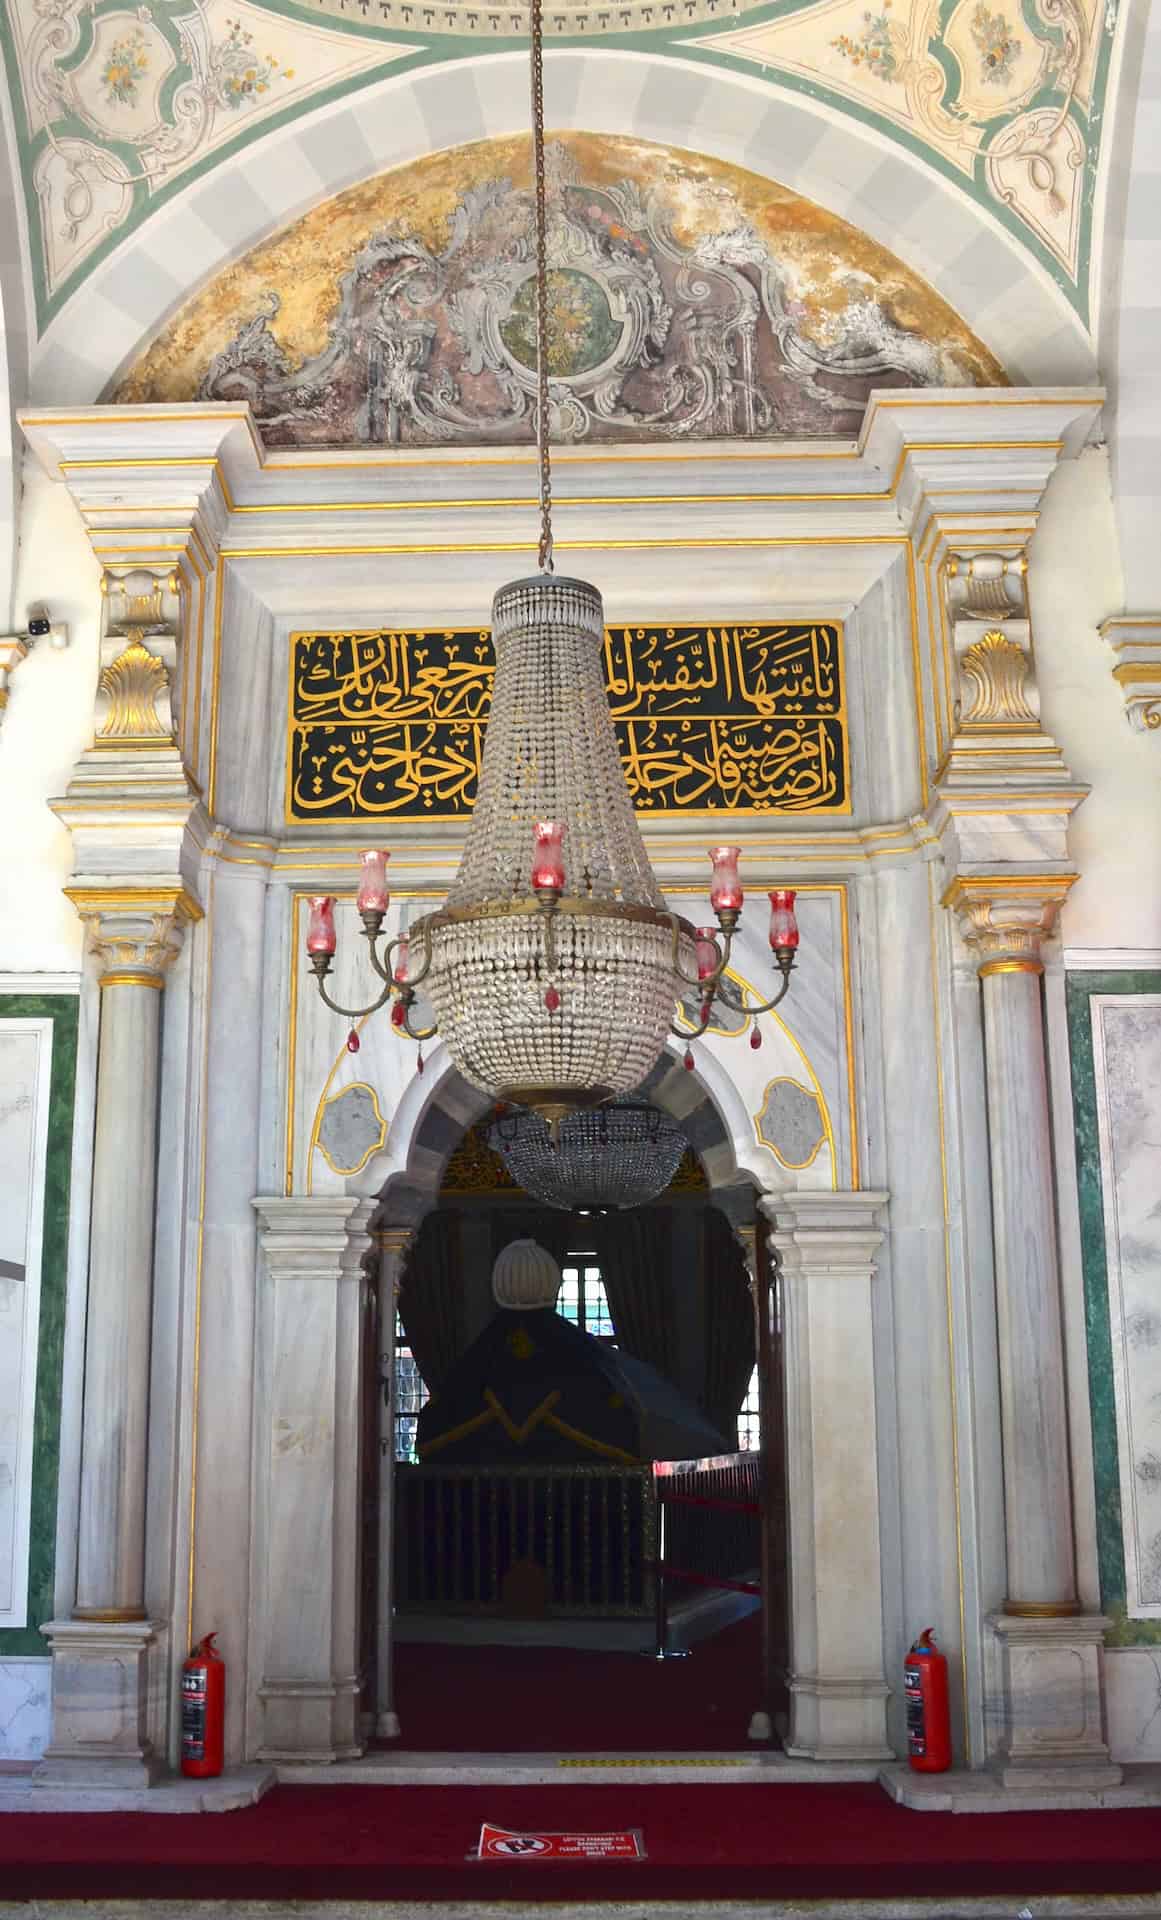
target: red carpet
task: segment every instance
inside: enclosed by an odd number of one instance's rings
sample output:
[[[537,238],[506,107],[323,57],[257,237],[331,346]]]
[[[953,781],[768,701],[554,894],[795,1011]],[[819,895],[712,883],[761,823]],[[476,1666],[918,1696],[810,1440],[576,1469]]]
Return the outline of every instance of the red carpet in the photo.
[[[63,1897],[307,1898],[404,1900],[503,1899],[725,1899],[1126,1892],[1151,1894],[1161,1889],[1161,1825],[1155,1811],[959,1816],[907,1812],[873,1786],[624,1785],[499,1788],[279,1787],[256,1807],[225,1815],[9,1815],[0,1820],[0,1885],[5,1900]],[[511,1829],[592,1831],[640,1826],[649,1858],[642,1862],[481,1862],[468,1859],[484,1819]]]
[[[418,1751],[531,1752],[663,1752],[740,1750],[747,1748],[750,1717],[760,1704],[760,1616],[755,1614],[694,1647],[690,1659],[660,1663],[632,1654],[535,1647],[399,1645],[395,1657],[395,1702],[403,1731],[401,1748]]]

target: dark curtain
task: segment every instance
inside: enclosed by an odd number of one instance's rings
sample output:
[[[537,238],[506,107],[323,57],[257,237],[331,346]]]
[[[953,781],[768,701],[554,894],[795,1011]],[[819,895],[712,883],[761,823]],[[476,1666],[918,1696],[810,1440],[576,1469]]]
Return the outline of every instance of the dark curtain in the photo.
[[[525,1207],[497,1209],[492,1217],[492,1255],[493,1263],[505,1246],[518,1239],[532,1239],[552,1254],[559,1264],[564,1264],[572,1235],[572,1216],[554,1209]]]
[[[705,1320],[704,1343],[705,1369],[704,1410],[732,1446],[736,1445],[737,1419],[755,1363],[756,1341],[754,1309],[745,1257],[729,1223],[722,1213],[712,1206],[705,1211],[703,1247]]]
[[[436,1211],[426,1216],[411,1247],[401,1281],[398,1306],[407,1341],[430,1394],[437,1393],[466,1347],[458,1215]]]
[[[667,1210],[603,1215],[591,1222],[618,1346],[628,1354],[649,1364],[672,1381],[676,1365],[674,1316],[670,1264],[670,1218]]]

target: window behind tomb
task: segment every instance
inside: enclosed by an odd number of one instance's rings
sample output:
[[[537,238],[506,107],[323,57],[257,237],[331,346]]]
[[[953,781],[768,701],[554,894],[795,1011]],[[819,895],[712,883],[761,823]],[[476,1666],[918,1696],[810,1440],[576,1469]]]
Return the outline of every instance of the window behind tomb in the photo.
[[[592,1250],[569,1251],[562,1267],[562,1282],[557,1304],[557,1312],[572,1324],[593,1337],[615,1342],[615,1330],[600,1267]]]
[[[429,1397],[429,1391],[409,1346],[401,1318],[397,1310],[395,1328],[394,1392],[395,1426],[395,1459],[413,1463],[417,1461],[417,1426],[419,1413]]]
[[[760,1445],[759,1369],[755,1365],[738,1416],[738,1450],[743,1451],[757,1451]]]

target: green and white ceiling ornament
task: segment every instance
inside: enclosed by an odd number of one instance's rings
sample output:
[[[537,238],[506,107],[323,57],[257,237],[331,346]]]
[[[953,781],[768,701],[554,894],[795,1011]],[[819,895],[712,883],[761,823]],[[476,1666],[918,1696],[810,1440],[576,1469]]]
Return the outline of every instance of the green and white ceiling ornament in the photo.
[[[367,0],[354,18],[339,0],[95,0],[0,0],[0,15],[41,331],[100,262],[160,206],[209,169],[245,164],[245,151],[276,128],[394,75],[487,58],[520,45],[527,26],[523,9],[444,0],[438,9],[409,0]],[[628,0],[596,8],[570,2],[551,8],[545,27],[558,48],[598,44],[603,52],[647,53],[696,68],[723,67],[771,84],[771,98],[798,94],[827,120],[846,118],[932,167],[1022,245],[1086,321],[1092,217],[1111,49],[1116,26],[1115,0],[876,0],[784,0],[756,7],[705,0]]]

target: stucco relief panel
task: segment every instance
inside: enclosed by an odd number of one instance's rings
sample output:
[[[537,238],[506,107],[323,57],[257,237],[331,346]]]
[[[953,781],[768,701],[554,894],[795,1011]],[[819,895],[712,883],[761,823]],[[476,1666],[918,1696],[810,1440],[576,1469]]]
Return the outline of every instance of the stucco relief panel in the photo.
[[[551,432],[558,441],[855,434],[871,387],[995,384],[1004,378],[997,364],[926,284],[863,235],[805,200],[741,170],[663,146],[584,135],[555,138],[550,149]],[[461,147],[351,189],[250,255],[187,306],[116,390],[117,400],[247,400],[271,444],[487,444],[530,441],[534,435],[533,209],[526,139]]]

